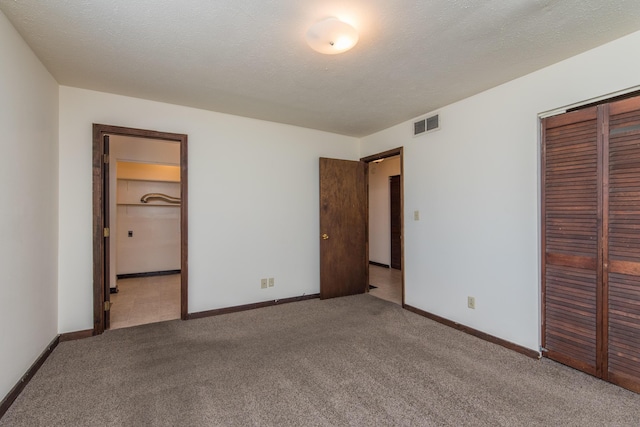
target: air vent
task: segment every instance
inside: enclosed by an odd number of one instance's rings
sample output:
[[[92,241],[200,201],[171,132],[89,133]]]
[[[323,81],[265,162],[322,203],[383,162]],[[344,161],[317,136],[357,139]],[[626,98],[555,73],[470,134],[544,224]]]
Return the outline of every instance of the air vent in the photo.
[[[439,128],[439,115],[438,114],[422,119],[418,121],[414,122],[414,136],[416,136],[433,131],[438,130]]]

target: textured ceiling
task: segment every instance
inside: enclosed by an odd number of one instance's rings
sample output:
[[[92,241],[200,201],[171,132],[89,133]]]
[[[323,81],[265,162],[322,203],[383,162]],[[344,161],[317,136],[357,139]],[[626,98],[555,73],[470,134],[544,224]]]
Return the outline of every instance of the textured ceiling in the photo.
[[[0,0],[0,8],[60,84],[155,100],[361,137],[420,115],[640,29],[640,0],[569,0],[304,0],[55,0]],[[308,48],[304,33],[316,20],[335,15],[353,24],[360,32],[360,42],[350,51],[337,55],[322,55]]]

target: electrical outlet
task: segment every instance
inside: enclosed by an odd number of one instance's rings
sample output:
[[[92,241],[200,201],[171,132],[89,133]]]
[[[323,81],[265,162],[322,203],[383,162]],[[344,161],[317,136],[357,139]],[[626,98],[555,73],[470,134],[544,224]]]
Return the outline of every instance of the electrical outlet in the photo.
[[[269,278],[268,281],[268,287],[274,287],[275,283],[275,282],[274,278]]]
[[[468,296],[468,308],[473,309],[475,309],[475,298],[471,296]]]
[[[413,220],[416,221],[420,221],[420,211],[413,211]]]
[[[268,286],[268,279],[266,278],[262,278],[261,281],[261,289],[266,289]]]

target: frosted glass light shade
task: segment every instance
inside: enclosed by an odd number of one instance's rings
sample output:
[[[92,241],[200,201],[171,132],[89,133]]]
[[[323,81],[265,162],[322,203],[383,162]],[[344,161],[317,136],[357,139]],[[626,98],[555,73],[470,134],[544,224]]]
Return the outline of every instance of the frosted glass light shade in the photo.
[[[359,37],[356,29],[350,25],[334,17],[330,17],[320,21],[311,26],[307,32],[306,37],[307,42],[312,49],[324,54],[336,54],[344,52],[352,48],[357,42]]]

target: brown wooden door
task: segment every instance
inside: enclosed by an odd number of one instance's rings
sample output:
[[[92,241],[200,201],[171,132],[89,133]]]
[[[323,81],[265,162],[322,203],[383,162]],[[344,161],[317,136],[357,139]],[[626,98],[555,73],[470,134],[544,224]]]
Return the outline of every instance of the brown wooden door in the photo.
[[[548,357],[628,388],[640,392],[640,98],[632,98],[550,118],[543,120],[542,169],[542,198],[543,202],[542,223],[543,270],[542,274],[543,312],[542,344]]]
[[[609,315],[605,320],[607,374],[610,381],[640,392],[640,98],[632,98],[605,106],[603,115],[609,118],[604,130],[608,129],[608,144],[604,151],[608,158],[608,168],[605,172],[605,208],[603,221],[609,226],[605,230],[606,235],[604,267],[605,271],[604,284],[605,290],[603,303]]]
[[[320,176],[320,295],[322,299],[365,293],[368,281],[367,220],[367,200],[366,163],[362,162],[323,158],[320,158],[319,166]]]
[[[542,170],[542,189],[543,211],[542,215],[543,263],[542,287],[543,299],[543,329],[542,344],[550,358],[595,375],[597,363],[596,341],[598,276],[598,180],[599,176],[598,167],[597,108],[590,109],[548,118],[543,121]]]
[[[390,264],[391,268],[397,269],[401,269],[401,219],[401,196],[400,175],[390,176],[390,240],[391,246],[390,251],[391,255]]]
[[[104,160],[102,164],[104,181],[103,188],[103,229],[110,230],[110,201],[109,193],[110,189],[109,163],[109,136],[105,135],[103,139]],[[103,264],[104,286],[104,299],[105,303],[104,324],[105,329],[110,329],[110,231],[109,231],[104,238],[104,259]]]

